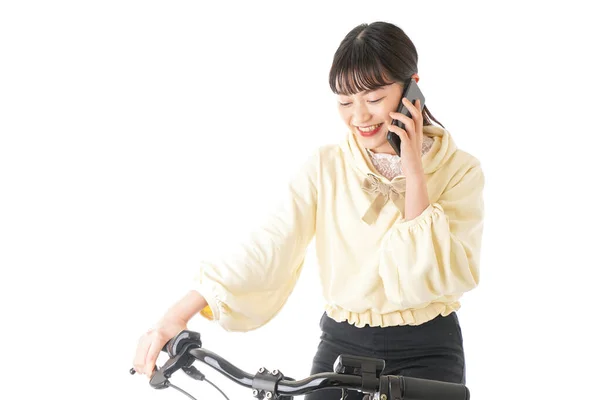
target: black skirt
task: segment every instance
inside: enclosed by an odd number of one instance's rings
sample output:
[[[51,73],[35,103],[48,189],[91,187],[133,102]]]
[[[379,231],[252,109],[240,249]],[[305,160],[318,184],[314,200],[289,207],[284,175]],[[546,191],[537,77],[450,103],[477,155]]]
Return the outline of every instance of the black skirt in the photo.
[[[423,324],[414,326],[406,325],[381,328],[368,326],[359,328],[346,322],[339,323],[324,314],[320,322],[322,332],[321,339],[313,363],[311,374],[333,371],[333,365],[339,354],[346,354],[384,359],[385,363],[384,375],[398,375],[465,384],[465,361],[461,329],[456,312],[452,313],[446,317],[439,316]],[[306,395],[305,400],[340,400],[341,389],[328,389]],[[349,390],[347,400],[360,400],[364,394]]]

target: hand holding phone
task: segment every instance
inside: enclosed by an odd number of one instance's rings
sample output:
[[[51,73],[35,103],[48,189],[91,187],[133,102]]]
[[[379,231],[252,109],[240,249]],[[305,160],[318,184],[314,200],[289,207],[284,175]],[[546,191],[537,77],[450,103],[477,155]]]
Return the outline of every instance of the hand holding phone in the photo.
[[[406,98],[414,105],[418,98],[420,102],[421,113],[425,104],[425,98],[414,79],[410,79],[410,81],[406,84],[401,97],[400,103],[396,111],[410,118],[413,118],[407,107],[403,104],[402,99]],[[401,138],[395,133],[388,130],[387,137],[388,141],[399,157],[401,154]],[[406,129],[403,122],[396,120],[392,120],[392,124],[402,129]]]

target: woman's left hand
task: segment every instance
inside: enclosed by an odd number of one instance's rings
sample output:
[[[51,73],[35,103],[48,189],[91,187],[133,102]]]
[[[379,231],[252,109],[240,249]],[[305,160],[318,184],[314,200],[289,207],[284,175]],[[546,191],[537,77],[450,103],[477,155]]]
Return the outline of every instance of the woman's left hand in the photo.
[[[412,119],[400,113],[395,112],[391,112],[390,116],[394,119],[404,123],[405,129],[400,128],[390,123],[389,130],[400,136],[401,142],[401,164],[403,173],[407,178],[423,173],[422,156],[423,134],[423,117],[422,117],[420,100],[417,99],[414,106],[407,98],[402,98],[403,103],[408,109],[412,117]]]

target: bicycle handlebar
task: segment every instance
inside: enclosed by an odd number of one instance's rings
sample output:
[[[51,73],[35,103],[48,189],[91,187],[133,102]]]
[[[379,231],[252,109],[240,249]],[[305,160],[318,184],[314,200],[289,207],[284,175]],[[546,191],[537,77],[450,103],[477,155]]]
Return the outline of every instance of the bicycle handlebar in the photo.
[[[362,389],[362,380],[361,376],[346,375],[334,373],[318,373],[301,380],[283,379],[278,380],[273,394],[281,396],[297,396],[307,394],[316,390],[331,388]],[[261,374],[272,375],[274,380],[281,374],[278,370],[268,371],[264,368],[259,369],[258,374],[250,374],[240,369],[218,355],[206,349],[197,348],[189,350],[189,354],[197,360],[202,362],[208,365],[239,385],[252,389],[256,389],[257,379]]]
[[[296,380],[286,377],[278,370],[269,371],[262,367],[255,375],[242,370],[218,355],[202,347],[199,333],[185,330],[170,340],[162,350],[170,354],[170,359],[159,369],[155,370],[150,380],[150,385],[158,390],[169,386],[168,378],[180,368],[196,380],[202,374],[192,366],[195,361],[199,361],[211,367],[239,385],[252,389],[254,397],[262,399],[290,398],[284,396],[298,396],[329,388],[350,389],[372,394],[378,399],[401,400],[469,400],[471,394],[465,385],[424,379],[390,375],[381,375],[385,361],[369,358],[341,355],[334,366],[335,372],[313,374],[302,380]]]

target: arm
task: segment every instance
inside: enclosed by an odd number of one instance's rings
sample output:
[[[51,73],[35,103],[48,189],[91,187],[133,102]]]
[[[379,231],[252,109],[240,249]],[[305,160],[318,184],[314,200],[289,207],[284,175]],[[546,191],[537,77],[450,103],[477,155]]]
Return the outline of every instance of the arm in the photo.
[[[263,325],[275,315],[286,301],[293,288],[304,261],[305,251],[315,231],[317,174],[319,163],[318,151],[305,165],[290,183],[286,196],[269,220],[229,256],[219,260],[202,262],[196,287],[168,309],[160,321],[140,338],[134,359],[135,371],[143,372],[150,377],[160,351],[166,342],[187,326],[187,322],[199,312],[207,318],[216,320],[227,330],[247,331]]]
[[[425,176],[422,167],[416,175],[407,175],[406,180],[405,205],[405,220],[412,220],[423,213],[430,205]]]
[[[183,324],[187,324],[191,318],[207,306],[207,302],[196,290],[191,290],[176,303],[169,308],[163,317],[161,321],[171,321]]]
[[[383,280],[387,296],[392,301],[406,307],[415,307],[422,306],[445,296],[459,296],[477,286],[479,282],[479,263],[484,211],[483,196],[484,176],[480,165],[476,164],[467,169],[457,183],[445,191],[435,203],[427,205],[423,212],[409,220],[408,213],[416,213],[418,208],[413,206],[424,206],[418,200],[420,196],[416,192],[411,193],[407,182],[407,218],[395,224],[385,240],[380,253],[380,274]]]
[[[279,206],[260,228],[253,232],[248,239],[217,260],[203,261],[197,278],[197,290],[206,299],[207,305],[201,312],[204,317],[217,321],[225,330],[238,331],[248,331],[262,326],[278,313],[291,293],[303,266],[306,250],[315,233],[315,227],[319,152],[311,157],[290,182],[285,195]]]

